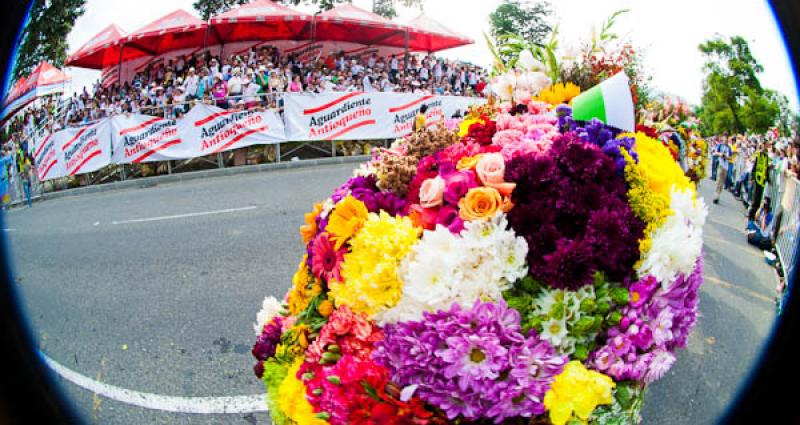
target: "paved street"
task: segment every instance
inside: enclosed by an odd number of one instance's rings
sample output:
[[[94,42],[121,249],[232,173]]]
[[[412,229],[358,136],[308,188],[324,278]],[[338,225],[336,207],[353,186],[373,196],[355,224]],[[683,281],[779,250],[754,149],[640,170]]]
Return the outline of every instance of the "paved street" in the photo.
[[[176,397],[259,396],[265,389],[251,372],[253,361],[249,351],[255,337],[252,324],[264,295],[283,296],[303,249],[297,230],[314,201],[324,198],[351,173],[352,164],[225,177],[52,200],[9,213],[5,224],[15,261],[17,288],[41,351],[61,366],[98,382],[123,389]],[[719,205],[710,204],[713,181],[703,181],[700,192],[709,202],[711,211],[706,229],[706,276],[700,307],[702,316],[687,349],[671,372],[651,388],[643,414],[645,424],[707,424],[725,409],[757,357],[774,319],[774,273],[764,262],[761,253],[745,243],[743,207],[726,193]],[[207,414],[172,413],[137,407],[93,394],[64,379],[57,380],[87,421],[106,424],[241,423],[269,423],[267,413]]]

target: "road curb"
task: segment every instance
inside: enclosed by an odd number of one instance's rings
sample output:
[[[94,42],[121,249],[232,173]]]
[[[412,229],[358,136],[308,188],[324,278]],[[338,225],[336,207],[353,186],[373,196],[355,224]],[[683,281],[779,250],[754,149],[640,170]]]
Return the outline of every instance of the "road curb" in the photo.
[[[304,168],[325,165],[353,163],[363,162],[369,159],[370,155],[356,155],[358,156],[337,157],[281,162],[196,171],[140,178],[97,185],[88,186],[41,194],[32,198],[33,203],[54,199],[133,188],[138,189],[148,188],[160,184],[196,180],[198,179],[256,173],[266,171]],[[10,205],[11,209],[27,204],[23,201]]]

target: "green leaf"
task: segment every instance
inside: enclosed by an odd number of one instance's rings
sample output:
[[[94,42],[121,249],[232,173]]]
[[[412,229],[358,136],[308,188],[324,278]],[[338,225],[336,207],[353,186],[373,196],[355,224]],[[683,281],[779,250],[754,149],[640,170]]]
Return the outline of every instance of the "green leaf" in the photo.
[[[611,292],[611,297],[614,302],[618,305],[627,305],[630,301],[630,295],[629,291],[625,288],[613,288]]]
[[[379,397],[376,390],[365,380],[361,380],[361,384],[368,396],[379,402],[382,401]]]

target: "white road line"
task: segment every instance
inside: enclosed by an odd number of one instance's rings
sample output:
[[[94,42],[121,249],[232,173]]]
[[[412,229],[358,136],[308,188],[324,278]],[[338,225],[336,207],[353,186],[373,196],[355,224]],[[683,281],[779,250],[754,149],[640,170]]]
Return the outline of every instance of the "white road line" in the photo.
[[[258,395],[210,397],[189,397],[167,396],[130,390],[99,382],[69,369],[53,360],[40,351],[39,353],[46,364],[63,378],[82,388],[109,399],[128,404],[153,410],[181,413],[206,414],[236,414],[243,413],[264,412],[268,410],[266,404],[266,394]]]
[[[129,220],[116,221],[112,221],[113,226],[114,225],[147,222],[193,217],[229,213],[252,210],[256,209],[256,206],[249,206],[247,207],[226,209],[192,213],[176,215],[155,217]]]

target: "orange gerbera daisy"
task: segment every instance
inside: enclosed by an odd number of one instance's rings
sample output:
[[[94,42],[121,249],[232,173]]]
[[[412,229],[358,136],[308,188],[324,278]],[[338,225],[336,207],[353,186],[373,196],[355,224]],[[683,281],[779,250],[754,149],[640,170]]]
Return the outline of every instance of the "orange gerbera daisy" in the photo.
[[[343,244],[358,232],[368,217],[368,211],[364,203],[349,195],[338,203],[331,214],[327,225],[326,230],[331,235],[331,239],[335,241],[335,249],[339,250]]]

